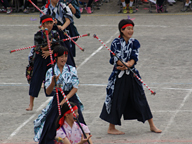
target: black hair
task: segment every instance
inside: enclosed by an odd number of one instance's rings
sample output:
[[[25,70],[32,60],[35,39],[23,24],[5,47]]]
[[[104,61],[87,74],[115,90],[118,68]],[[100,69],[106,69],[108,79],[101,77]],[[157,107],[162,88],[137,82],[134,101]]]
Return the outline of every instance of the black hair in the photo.
[[[58,55],[54,58],[57,59],[57,57],[59,57],[63,55],[65,53],[63,52],[68,52],[68,49],[65,47],[61,45],[56,45],[55,47],[54,45],[53,55],[55,56],[56,53]]]
[[[56,129],[58,129],[60,127],[59,122],[60,118],[63,117],[64,114],[69,110],[71,109],[69,107],[66,101],[62,106],[61,109],[61,115],[59,115],[56,121]],[[74,108],[72,107],[76,106],[76,104],[72,102],[70,102],[71,107]]]
[[[121,29],[123,26],[127,24],[132,24],[134,27],[134,24],[132,20],[128,19],[123,19],[119,22],[118,26],[120,34],[121,37],[123,34],[121,31]],[[122,29],[123,31],[125,28]]]
[[[44,15],[40,18],[40,22],[41,24],[43,20],[47,18],[52,18],[52,16],[48,15]]]

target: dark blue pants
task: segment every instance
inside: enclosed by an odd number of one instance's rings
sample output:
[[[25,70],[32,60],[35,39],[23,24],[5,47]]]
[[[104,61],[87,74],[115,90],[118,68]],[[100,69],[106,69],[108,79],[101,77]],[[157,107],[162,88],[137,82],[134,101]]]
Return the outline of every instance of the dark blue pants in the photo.
[[[34,62],[33,76],[32,76],[30,85],[29,94],[29,95],[34,97],[38,97],[39,92],[41,88],[42,83],[45,78],[46,72],[46,71],[51,67],[47,66],[50,62],[50,58],[49,55],[46,59],[42,58],[42,56],[38,54],[36,54]]]

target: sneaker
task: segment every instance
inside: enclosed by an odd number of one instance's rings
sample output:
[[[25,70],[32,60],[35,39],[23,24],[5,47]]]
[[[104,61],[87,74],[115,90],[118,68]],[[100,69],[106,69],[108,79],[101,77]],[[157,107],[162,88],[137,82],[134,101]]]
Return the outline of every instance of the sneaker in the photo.
[[[6,13],[6,9],[2,7],[0,10],[0,13]]]
[[[92,7],[86,7],[86,10],[88,14],[91,14],[92,13],[91,8]]]
[[[5,13],[10,14],[12,13],[12,8],[11,7],[7,7],[7,12]]]
[[[131,7],[129,7],[129,13],[132,14],[133,12],[133,8]]]
[[[26,8],[22,11],[24,12],[22,13],[29,14],[29,12],[28,8]]]
[[[171,2],[169,2],[169,6],[173,6],[173,3]]]
[[[83,11],[83,8],[78,8],[80,9],[80,13],[84,12]]]
[[[180,11],[184,12],[187,11],[189,6],[184,6],[184,8]]]
[[[127,12],[127,7],[125,7],[127,6],[123,7],[123,13],[126,14]]]

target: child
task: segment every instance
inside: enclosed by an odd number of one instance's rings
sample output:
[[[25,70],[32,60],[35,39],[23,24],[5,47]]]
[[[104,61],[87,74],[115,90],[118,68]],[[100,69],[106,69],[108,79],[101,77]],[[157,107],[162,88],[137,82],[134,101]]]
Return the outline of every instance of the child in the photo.
[[[36,46],[32,51],[31,59],[30,64],[32,68],[29,70],[34,71],[29,74],[31,74],[32,73],[31,77],[27,77],[29,78],[28,80],[30,83],[29,93],[30,97],[30,102],[29,107],[25,110],[30,111],[34,110],[33,109],[33,106],[34,98],[37,97],[41,88],[42,83],[45,77],[46,71],[47,71],[49,67],[47,66],[50,62],[49,52],[48,48],[46,35],[45,30],[39,30],[34,36],[34,45],[36,45]],[[51,16],[47,15],[43,15],[40,20],[42,24],[43,29],[47,28],[48,30],[50,42],[58,41],[59,40],[59,36],[57,32],[58,31],[52,30],[53,26],[53,20]],[[53,49],[54,43],[51,48]]]
[[[66,28],[73,22],[73,15],[69,7],[67,6],[63,3],[58,0],[52,0],[49,2],[48,0],[48,3],[44,6],[42,8],[43,13],[48,14],[52,16],[54,20],[57,25],[54,25],[53,29],[57,30],[59,34],[61,39],[69,38],[64,35],[64,32],[66,32],[68,33]],[[68,64],[75,67],[75,62],[72,54],[71,47],[71,43],[68,41],[64,41],[66,42],[60,43],[64,46],[67,47],[69,51],[68,56],[67,64]],[[40,17],[42,15],[41,13]]]
[[[60,84],[62,89],[64,92],[68,100],[77,104],[79,116],[79,120],[80,122],[85,124],[81,109],[83,106],[79,98],[76,93],[78,89],[79,80],[78,80],[76,68],[66,64],[68,55],[68,49],[60,45],[56,45],[53,52],[55,59],[56,63],[54,67],[54,72],[56,76],[52,76],[52,68],[51,68],[47,71],[46,76],[45,82],[46,92],[48,95],[54,92],[54,96],[50,106],[48,107],[50,108],[45,108],[49,111],[45,111],[43,112],[46,116],[43,114],[34,122],[35,126],[35,133],[36,133],[43,128],[42,133],[38,134],[37,138],[34,139],[39,140],[39,144],[44,144],[53,143],[56,133],[56,131],[55,122],[59,114],[58,111],[57,98],[55,92],[55,82],[54,78],[56,77],[56,85]],[[60,92],[59,91],[59,95],[60,105],[62,106],[65,102],[65,100]],[[44,121],[41,121],[41,118],[45,119]],[[39,125],[38,121],[40,121],[41,125]],[[40,135],[40,141],[39,138],[38,138]]]
[[[122,125],[120,120],[123,114],[125,120],[129,120],[136,119],[144,123],[147,119],[150,126],[150,130],[157,133],[162,131],[156,128],[153,122],[152,115],[146,98],[142,84],[133,74],[130,70],[121,63],[116,57],[111,54],[110,62],[114,67],[113,71],[110,75],[108,85],[106,89],[107,93],[106,99],[101,113],[100,118],[110,123],[109,124],[108,133],[116,135],[125,133],[116,129],[114,125]],[[136,39],[132,38],[133,32],[134,23],[129,19],[124,19],[119,22],[119,30],[120,34],[119,38],[114,39],[111,45],[111,50],[133,71],[140,77],[138,72],[134,66],[135,66],[138,60],[139,51],[140,45]]]
[[[87,137],[87,139],[84,139],[84,137],[82,131],[79,126],[75,121],[73,118],[74,117],[72,113],[67,104],[68,103],[64,103],[61,109],[61,116],[58,117],[56,123],[57,132],[56,133],[56,138],[58,138],[59,137],[63,139],[63,143],[66,144],[83,144],[87,142],[88,139],[91,144],[92,144],[91,138],[90,131],[86,125],[82,124],[81,125]],[[70,102],[71,105],[73,110],[77,117],[78,117],[78,108],[75,104]]]
[[[72,1],[68,0],[60,0],[60,2],[64,2],[67,6],[68,4],[68,6],[75,17],[79,19],[81,16],[81,15],[78,3],[76,0],[70,0]],[[69,29],[69,35],[72,37],[79,36],[78,30],[77,29],[74,24],[74,22],[72,22],[67,28],[68,31]],[[71,44],[71,51],[74,58],[76,56],[76,52],[75,45],[72,41]],[[77,41],[77,39],[74,39],[72,40]]]

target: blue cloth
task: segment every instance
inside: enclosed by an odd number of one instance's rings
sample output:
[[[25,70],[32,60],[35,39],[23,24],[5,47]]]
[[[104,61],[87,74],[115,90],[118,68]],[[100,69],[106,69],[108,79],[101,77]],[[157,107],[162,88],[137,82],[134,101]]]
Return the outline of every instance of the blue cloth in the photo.
[[[117,74],[121,71],[116,69],[117,64],[116,63],[118,60],[118,58],[122,60],[123,62],[127,62],[131,60],[132,58],[135,62],[135,63],[131,69],[137,71],[134,67],[136,64],[139,58],[139,52],[140,44],[137,39],[131,38],[130,38],[127,44],[126,44],[125,40],[121,37],[119,38],[115,38],[112,43],[111,46],[111,51],[115,53],[117,57],[116,57],[112,54],[110,54],[110,61],[109,59],[110,64],[114,65],[113,71],[112,72],[108,80],[108,84],[106,90],[107,93],[105,101],[106,109],[108,113],[110,113],[112,100],[113,98],[114,88],[116,80],[116,78]],[[138,74],[137,72],[136,74]]]
[[[65,22],[65,18],[69,18],[71,23],[73,22],[73,15],[69,7],[65,4],[61,2],[58,2],[56,6],[54,8],[51,3],[49,5],[47,9],[44,5],[41,9],[43,12],[43,13],[51,15],[54,18],[52,19],[57,19],[58,23],[60,23],[62,26]],[[41,12],[40,17],[43,15]]]
[[[79,7],[77,0],[67,0],[63,1],[65,0],[60,0],[60,2],[62,2],[66,4],[71,3],[76,10],[76,13],[74,14],[76,18],[80,18],[81,16],[80,10]]]

